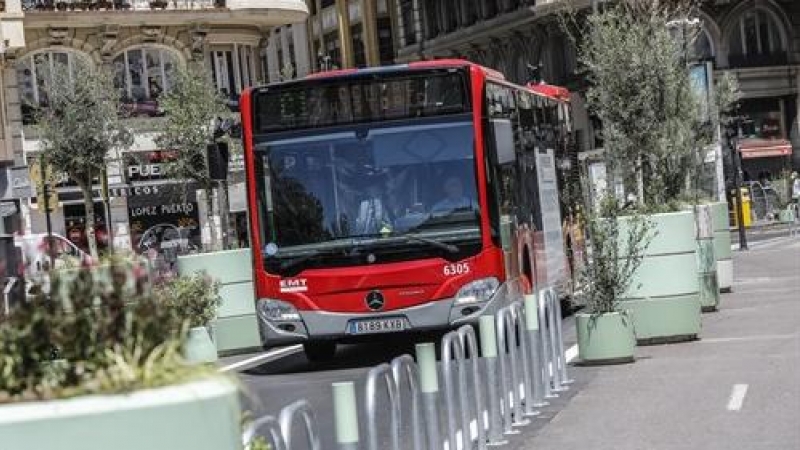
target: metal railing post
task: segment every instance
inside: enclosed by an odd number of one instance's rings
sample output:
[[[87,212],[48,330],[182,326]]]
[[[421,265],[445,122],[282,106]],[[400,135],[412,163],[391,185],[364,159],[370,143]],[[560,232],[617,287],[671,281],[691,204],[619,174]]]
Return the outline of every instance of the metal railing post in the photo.
[[[438,386],[438,375],[435,351],[435,347],[433,343],[422,343],[416,345],[415,349],[416,357],[420,375],[420,385],[424,407],[424,413],[426,427],[427,447],[428,450],[438,450],[442,448],[442,441],[440,431],[440,426],[438,402],[439,389]]]
[[[256,437],[257,430],[264,428],[268,432],[269,440],[272,450],[287,450],[286,444],[284,440],[278,420],[273,416],[264,416],[247,425],[242,436],[243,446],[245,450],[250,450],[253,441]]]
[[[550,342],[551,360],[551,366],[553,389],[556,392],[564,392],[569,388],[562,384],[561,367],[561,359],[559,356],[559,345],[558,328],[561,320],[556,315],[557,308],[556,305],[558,301],[552,288],[547,288],[544,294],[548,308]]]
[[[391,443],[392,450],[400,450],[400,431],[399,427],[400,415],[400,407],[395,382],[392,375],[392,370],[389,364],[384,363],[372,368],[368,373],[365,391],[365,411],[367,418],[366,423],[367,445],[368,450],[379,450],[377,426],[377,399],[378,380],[383,379],[385,384],[389,400],[391,415],[390,429]]]
[[[495,446],[506,444],[508,441],[503,438],[500,401],[498,390],[497,358],[498,354],[497,343],[497,337],[495,325],[495,318],[492,316],[481,316],[479,320],[480,328],[480,332],[481,354],[486,365],[488,393],[488,445]]]
[[[399,423],[398,428],[402,431],[403,420],[400,390],[401,381],[404,375],[407,381],[411,395],[411,415],[410,422],[412,430],[413,450],[424,450],[424,440],[423,421],[421,413],[421,394],[418,379],[418,371],[417,366],[412,357],[408,355],[403,355],[392,360],[391,365],[396,391],[398,394],[398,401],[401,403],[399,411]]]
[[[568,389],[568,385],[573,383],[574,381],[567,376],[567,364],[563,341],[562,314],[561,302],[554,288],[550,289],[552,301],[555,306],[555,320],[556,338],[558,358],[557,357],[558,365],[559,383],[566,389]]]
[[[334,414],[337,446],[339,450],[359,450],[359,426],[357,406],[354,384],[353,382],[332,383]]]
[[[508,306],[498,311],[496,318],[499,340],[498,345],[500,352],[500,366],[503,403],[508,406],[504,409],[504,432],[509,433],[510,426],[524,426],[530,422],[523,417],[520,390],[520,380],[518,362],[518,345],[512,308]]]
[[[473,409],[475,413],[476,427],[476,437],[478,445],[478,450],[486,450],[486,424],[484,418],[484,401],[483,388],[480,363],[480,354],[477,337],[474,329],[472,325],[464,325],[457,330],[463,349],[468,351],[470,357],[472,369],[472,376],[474,395]],[[460,388],[466,395],[467,389],[467,385],[465,385]],[[467,432],[469,432],[469,423],[468,428]],[[464,355],[466,358],[466,351]]]
[[[471,440],[469,429],[469,410],[470,406],[467,400],[465,389],[466,385],[466,373],[464,361],[464,351],[458,331],[446,333],[442,341],[442,372],[445,395],[445,405],[448,429],[448,437],[450,444],[450,450],[456,450],[458,424],[457,426],[455,399],[456,395],[455,382],[453,378],[453,368],[454,362],[458,371],[459,401],[458,409],[460,413],[463,449],[469,449]]]
[[[524,303],[525,313],[525,327],[529,342],[531,370],[532,374],[532,405],[535,407],[542,407],[550,404],[544,400],[545,387],[544,386],[545,380],[541,355],[540,331],[539,320],[538,298],[536,294],[525,295]]]
[[[534,417],[541,413],[535,409],[532,390],[532,369],[530,361],[530,356],[529,343],[524,329],[526,318],[525,312],[523,304],[519,302],[515,302],[510,307],[515,325],[515,335],[519,344],[517,354],[519,358],[522,371],[522,379],[524,398],[522,402],[524,406],[523,414],[527,417]]]
[[[306,433],[307,441],[309,450],[321,450],[321,443],[317,430],[317,423],[315,414],[309,403],[305,400],[299,400],[285,407],[281,412],[278,419],[287,450],[293,449],[292,440],[292,427],[297,417],[302,417]]]
[[[547,304],[547,298],[541,291],[538,297],[539,302],[538,307],[538,316],[540,328],[539,333],[540,348],[542,357],[542,367],[544,392],[543,393],[545,399],[559,397],[554,391],[554,376],[552,354],[550,340],[550,326],[551,326]]]

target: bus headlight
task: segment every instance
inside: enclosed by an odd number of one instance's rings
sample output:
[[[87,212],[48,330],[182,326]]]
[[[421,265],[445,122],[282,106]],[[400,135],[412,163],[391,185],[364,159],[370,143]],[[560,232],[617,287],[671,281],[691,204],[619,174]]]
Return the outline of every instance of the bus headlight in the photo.
[[[487,302],[499,287],[499,281],[493,277],[476,280],[468,283],[461,288],[456,295],[455,304],[460,305],[472,303]]]
[[[283,301],[271,299],[259,299],[257,305],[257,309],[260,317],[264,320],[272,322],[282,322],[297,321],[301,320],[300,314],[292,304]]]

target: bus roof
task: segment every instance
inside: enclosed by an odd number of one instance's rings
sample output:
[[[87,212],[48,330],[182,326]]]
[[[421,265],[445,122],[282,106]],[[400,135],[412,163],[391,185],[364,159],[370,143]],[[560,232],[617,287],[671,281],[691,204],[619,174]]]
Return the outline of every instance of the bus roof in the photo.
[[[554,99],[559,101],[568,102],[570,101],[570,93],[568,89],[559,86],[551,85],[544,83],[528,83],[527,88],[540,95]]]
[[[305,79],[322,79],[344,77],[392,72],[398,72],[410,69],[441,69],[463,67],[472,67],[477,68],[485,73],[488,77],[501,80],[505,80],[503,74],[497,71],[463,59],[434,59],[393,65],[363,68],[341,69],[313,73],[306,76]]]

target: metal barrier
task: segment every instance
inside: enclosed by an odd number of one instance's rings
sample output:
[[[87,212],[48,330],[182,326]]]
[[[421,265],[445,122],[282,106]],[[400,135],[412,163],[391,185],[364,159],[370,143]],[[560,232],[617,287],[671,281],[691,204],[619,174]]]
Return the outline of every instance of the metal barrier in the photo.
[[[523,383],[523,377],[520,373],[519,363],[521,359],[521,336],[517,331],[517,319],[511,305],[497,311],[496,317],[500,370],[501,402],[503,406],[503,427],[504,433],[509,434],[515,433],[512,427],[528,425],[529,421],[524,418],[520,388]]]
[[[421,411],[421,393],[418,379],[419,375],[418,370],[413,358],[407,354],[396,358],[391,362],[391,366],[399,403],[399,424],[398,428],[402,431],[404,424],[402,408],[402,396],[400,395],[401,381],[405,378],[411,394],[411,414],[410,423],[412,431],[413,450],[424,450],[424,435]]]
[[[307,438],[308,450],[321,450],[321,445],[317,429],[317,423],[315,414],[309,403],[305,400],[299,400],[283,408],[276,420],[274,416],[265,416],[258,419],[247,426],[242,437],[244,449],[250,449],[258,431],[262,428],[266,429],[272,450],[293,450],[292,431],[294,423],[298,417],[302,418]]]
[[[280,414],[278,420],[287,450],[293,450],[292,441],[292,428],[295,421],[298,417],[302,417],[305,428],[308,446],[309,450],[321,450],[321,445],[317,429],[317,423],[315,414],[309,403],[305,400],[300,400],[291,404],[283,409]]]
[[[483,396],[482,379],[480,375],[479,350],[474,330],[471,325],[466,325],[445,335],[442,341],[442,369],[445,394],[445,403],[450,450],[456,450],[457,433],[455,380],[453,378],[453,368],[455,364],[458,375],[458,388],[459,394],[458,408],[460,412],[463,449],[467,450],[472,448],[472,443],[470,413],[473,412],[476,423],[478,449],[486,449],[485,429],[483,415]],[[466,361],[466,352],[468,348],[471,360],[474,395],[471,403],[468,391]]]
[[[379,380],[384,380],[389,400],[391,415],[390,429],[391,441],[391,448],[394,450],[400,450],[400,406],[397,385],[393,376],[392,367],[388,364],[384,363],[371,369],[368,373],[365,391],[365,407],[367,419],[366,425],[368,450],[378,450],[377,411],[377,392]]]
[[[554,392],[566,390],[569,383],[564,352],[560,301],[555,290],[549,287],[503,308],[493,316],[480,317],[480,346],[473,326],[466,325],[445,335],[442,341],[442,377],[445,394],[444,403],[449,450],[472,450],[476,445],[479,450],[485,450],[488,445],[501,445],[507,442],[502,435],[515,433],[514,427],[529,424],[528,417],[538,414],[537,408],[547,405],[546,398],[558,396]],[[382,383],[388,396],[390,416],[390,450],[401,450],[401,435],[406,427],[411,427],[412,445],[403,447],[415,450],[442,450],[444,446],[439,427],[438,374],[434,343],[416,345],[416,364],[411,356],[405,355],[373,368],[367,374],[364,403],[366,419],[367,450],[378,450],[378,392]],[[310,450],[321,450],[314,413],[305,399],[284,407],[277,420],[271,416],[260,418],[247,427],[243,436],[244,445],[248,450],[258,430],[265,429],[273,450],[293,450],[292,428],[298,417],[302,417]],[[332,384],[337,446],[338,450],[359,450],[358,406],[353,382]],[[410,391],[410,418],[404,421],[401,386],[405,381]],[[477,442],[473,441],[472,418],[476,423]],[[488,398],[488,422],[484,417],[484,403]],[[487,378],[488,392],[484,397],[484,372]]]

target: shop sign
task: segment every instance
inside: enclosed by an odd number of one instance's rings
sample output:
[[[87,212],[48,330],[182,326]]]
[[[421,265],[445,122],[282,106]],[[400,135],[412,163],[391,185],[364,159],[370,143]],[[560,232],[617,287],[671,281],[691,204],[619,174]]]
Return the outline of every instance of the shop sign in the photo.
[[[166,251],[174,252],[180,254],[199,249],[201,244],[198,206],[193,190],[184,191],[187,187],[183,185],[163,185],[158,187],[157,191],[149,195],[143,195],[130,196],[128,200],[128,212],[130,224],[132,243],[134,250],[140,253],[155,253],[162,254]]]
[[[165,151],[152,151],[150,152],[127,152],[125,155],[125,177],[127,182],[140,181],[163,180],[168,178],[167,169],[168,164],[176,158],[175,152]]]

